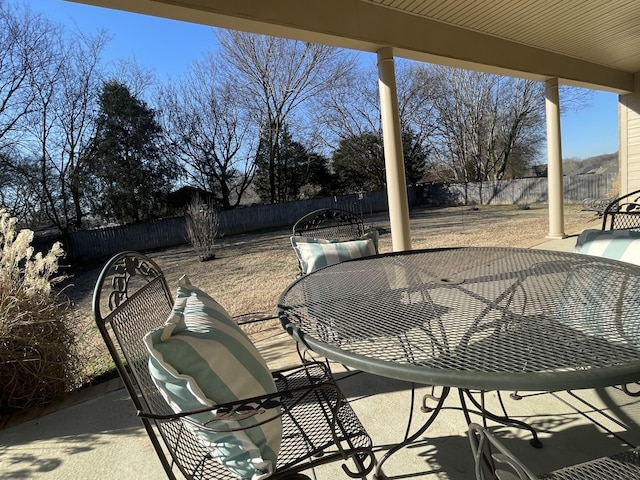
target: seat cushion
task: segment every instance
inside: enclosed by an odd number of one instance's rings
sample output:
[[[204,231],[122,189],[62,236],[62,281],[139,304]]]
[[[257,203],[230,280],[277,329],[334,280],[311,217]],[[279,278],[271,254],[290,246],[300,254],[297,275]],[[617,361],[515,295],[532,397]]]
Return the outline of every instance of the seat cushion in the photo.
[[[149,363],[150,373],[160,391],[175,413],[276,392],[276,387],[268,367],[255,347],[220,304],[201,290],[191,285],[187,276],[183,276],[178,283],[177,295],[173,309],[164,327],[149,332],[144,338],[150,354]],[[282,425],[280,417],[263,425],[236,432],[216,432],[199,426],[207,423],[208,427],[230,429],[241,425],[246,428],[280,412],[271,409],[262,414],[238,421],[230,420],[211,420],[214,415],[210,412],[189,416],[196,423],[192,427],[195,433],[207,446],[218,461],[241,478],[256,480],[268,477],[274,471],[282,436]]]
[[[640,265],[640,232],[627,230],[611,230],[605,231],[593,229],[589,229],[582,232],[578,237],[574,250],[574,252],[619,260],[634,264]]]
[[[374,255],[378,253],[378,231],[372,231],[357,239],[346,241],[334,241],[325,239],[294,236],[291,237],[291,242],[297,257],[302,274],[308,274],[320,268],[342,262],[342,261]]]

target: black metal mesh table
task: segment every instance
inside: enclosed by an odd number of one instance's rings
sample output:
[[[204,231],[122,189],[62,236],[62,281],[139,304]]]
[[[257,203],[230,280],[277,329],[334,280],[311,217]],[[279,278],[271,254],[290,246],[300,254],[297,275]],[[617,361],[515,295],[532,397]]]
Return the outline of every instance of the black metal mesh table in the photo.
[[[400,252],[348,261],[321,269],[295,281],[281,295],[278,307],[283,326],[299,343],[332,360],[372,373],[417,383],[445,387],[435,412],[441,408],[450,388],[492,390],[547,391],[600,387],[640,381],[640,267],[598,257],[570,253],[527,249],[466,247]],[[408,443],[424,431],[435,418],[434,414],[419,431],[402,444]],[[534,436],[532,444],[540,446],[534,430],[520,422],[511,422],[530,429]],[[382,462],[401,445],[388,452]]]
[[[297,340],[326,357],[369,372],[424,384],[481,389],[553,390],[586,388],[628,383],[640,378],[640,267],[593,256],[529,249],[469,247],[414,251],[382,255],[345,262],[325,268],[297,280],[284,291],[279,300],[280,317],[285,327]]]

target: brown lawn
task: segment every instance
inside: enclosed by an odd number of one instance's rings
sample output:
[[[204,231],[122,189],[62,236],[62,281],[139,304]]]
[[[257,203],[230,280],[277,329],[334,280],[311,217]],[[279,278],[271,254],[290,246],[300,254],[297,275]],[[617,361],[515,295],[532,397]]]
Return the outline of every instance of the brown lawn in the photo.
[[[282,228],[274,231],[251,233],[219,239],[215,260],[200,263],[191,246],[182,246],[148,253],[162,268],[172,287],[183,274],[188,274],[192,282],[213,296],[233,315],[249,312],[265,311],[274,312],[279,295],[286,286],[295,279],[297,268],[295,256],[289,240],[290,228]],[[548,209],[546,205],[532,205],[530,209],[520,209],[516,206],[500,206],[421,208],[411,211],[412,248],[424,248],[454,246],[498,246],[530,247],[544,242],[548,227]],[[79,329],[79,340],[86,373],[85,382],[110,367],[110,360],[93,323],[91,308],[92,289],[102,265],[93,265],[78,269],[69,280],[71,284],[65,291],[74,303],[72,313]],[[591,227],[599,228],[600,224],[591,212],[581,212],[581,205],[565,205],[565,230],[568,235]],[[383,229],[380,239],[380,253],[392,251],[388,216],[384,214],[364,215],[366,224]]]

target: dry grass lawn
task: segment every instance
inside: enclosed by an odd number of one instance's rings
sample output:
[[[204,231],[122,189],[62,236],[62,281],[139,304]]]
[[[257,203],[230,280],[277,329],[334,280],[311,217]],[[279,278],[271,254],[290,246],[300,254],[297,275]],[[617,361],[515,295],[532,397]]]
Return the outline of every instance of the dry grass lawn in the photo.
[[[192,282],[216,298],[233,315],[261,311],[275,312],[279,295],[295,278],[297,267],[295,256],[289,240],[290,230],[286,228],[273,231],[244,234],[220,239],[214,260],[202,263],[189,245],[148,253],[163,269],[170,285],[174,285],[183,274],[188,274]],[[420,208],[411,212],[412,248],[424,248],[455,246],[499,246],[530,247],[544,242],[548,227],[548,207],[544,205],[532,205],[527,211],[514,206],[451,207],[441,208]],[[100,270],[100,264],[77,271],[70,280],[72,284],[66,292],[74,302],[73,314],[81,330],[81,347],[88,380],[97,373],[110,368],[109,357],[93,324],[91,309],[92,289]],[[591,212],[582,212],[579,205],[565,205],[565,233],[571,234],[590,227],[598,228],[600,224]],[[388,215],[364,215],[366,224],[382,229],[380,240],[380,253],[392,251]]]

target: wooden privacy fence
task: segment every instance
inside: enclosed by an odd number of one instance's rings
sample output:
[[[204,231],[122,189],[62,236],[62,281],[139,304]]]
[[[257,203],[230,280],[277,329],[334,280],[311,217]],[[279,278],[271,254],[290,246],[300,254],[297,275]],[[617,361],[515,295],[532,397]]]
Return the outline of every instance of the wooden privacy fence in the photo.
[[[452,204],[523,204],[548,203],[548,179],[543,177],[504,180],[491,182],[425,185],[423,195],[425,203]],[[567,176],[563,177],[564,203],[580,203],[586,198],[602,198],[613,196],[614,185],[618,177],[618,173]]]
[[[298,218],[316,209],[334,207],[346,209],[363,216],[388,210],[386,191],[379,191],[303,200],[278,204],[253,205],[220,212],[219,233],[226,236],[266,229],[292,226]],[[188,243],[184,216],[136,224],[73,232],[66,235],[65,248],[72,260],[81,261],[106,258],[122,250],[138,250],[143,251]],[[530,204],[547,202],[547,179],[542,177],[474,184],[428,185],[408,188],[409,205],[435,204]],[[580,203],[586,198],[602,198],[610,195],[618,174],[600,174],[564,177],[565,203]]]
[[[67,233],[65,241],[65,248],[71,260],[84,261],[107,258],[123,250],[137,250],[142,251],[179,245],[188,243],[184,216],[145,222],[144,223],[94,229]],[[219,234],[225,236],[272,228],[279,228],[293,225],[297,219],[315,209],[335,207],[350,210],[362,215],[387,210],[387,192],[365,192],[367,193],[335,196],[276,204],[263,204],[220,211]],[[410,201],[415,202],[415,193],[411,192]]]
[[[159,220],[148,221],[144,223],[102,228],[72,232],[66,235],[65,249],[69,257],[76,261],[85,261],[106,258],[121,251],[130,250],[143,251],[156,248],[163,248],[183,244],[187,242],[185,223],[184,217],[176,217]]]
[[[387,210],[387,192],[379,191],[359,194],[353,194],[302,200],[277,204],[263,204],[229,210],[221,211],[219,230],[223,235],[230,235],[263,229],[291,226],[302,216],[314,210],[325,208],[340,208],[354,212],[360,215]]]

